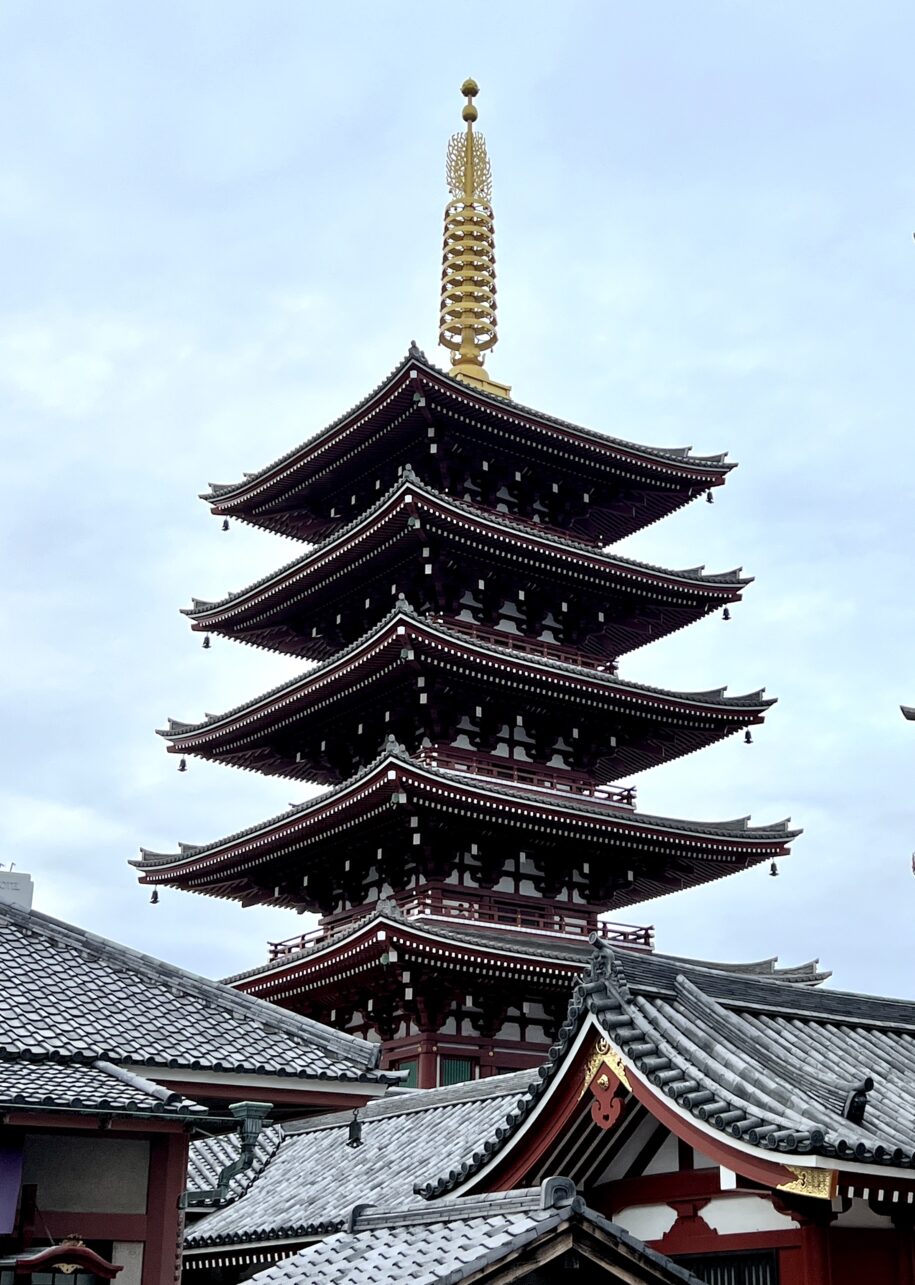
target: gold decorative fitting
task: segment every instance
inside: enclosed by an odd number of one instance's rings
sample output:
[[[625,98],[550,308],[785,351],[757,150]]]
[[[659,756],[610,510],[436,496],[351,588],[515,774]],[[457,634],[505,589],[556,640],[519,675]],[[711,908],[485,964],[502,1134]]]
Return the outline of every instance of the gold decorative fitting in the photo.
[[[778,1190],[820,1199],[831,1199],[835,1196],[837,1187],[837,1173],[833,1170],[813,1167],[786,1165],[787,1169],[796,1176],[793,1180],[778,1185]]]
[[[584,1096],[601,1067],[606,1066],[616,1077],[625,1088],[631,1090],[626,1068],[621,1058],[606,1039],[598,1038],[585,1065],[582,1084],[578,1097],[578,1101]],[[610,1083],[602,1076],[603,1084],[598,1080],[599,1087],[604,1088]]]
[[[508,397],[511,388],[488,378],[484,370],[484,354],[497,343],[495,266],[491,168],[483,136],[473,131],[478,112],[473,100],[479,92],[476,82],[468,78],[460,88],[467,101],[461,113],[467,129],[450,137],[446,159],[446,179],[452,199],[446,208],[444,237],[439,336],[440,343],[451,351],[452,375],[491,394]]]

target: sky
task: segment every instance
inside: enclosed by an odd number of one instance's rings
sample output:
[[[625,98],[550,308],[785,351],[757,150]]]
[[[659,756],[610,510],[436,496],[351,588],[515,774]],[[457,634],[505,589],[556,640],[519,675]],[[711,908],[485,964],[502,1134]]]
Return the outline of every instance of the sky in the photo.
[[[915,703],[913,361],[915,10],[910,4],[661,3],[513,0],[471,7],[292,0],[160,0],[154,5],[62,0],[0,2],[0,424],[4,486],[0,515],[0,649],[4,670],[0,858],[32,873],[37,908],[214,977],[256,965],[267,943],[311,927],[310,919],[165,890],[154,907],[128,864],[141,846],[162,852],[218,837],[280,811],[306,788],[193,760],[181,776],[153,729],[235,705],[297,672],[296,662],[216,639],[206,652],[178,610],[196,596],[215,600],[297,555],[292,543],[236,524],[225,534],[197,493],[267,464],[363,398],[417,341],[435,361],[446,141],[460,125],[460,82],[471,74],[494,172],[500,339],[488,367],[523,403],[639,443],[727,453],[740,464],[712,505],[697,503],[618,546],[629,555],[671,567],[743,568],[756,579],[727,624],[716,615],[625,659],[622,676],[677,689],[767,690],[779,700],[749,747],[738,737],[634,779],[644,811],[700,819],[792,820],[805,831],[773,880],[764,868],[626,911],[628,921],[655,924],[660,950],[724,960],[819,958],[842,988],[915,995],[912,941],[915,726],[901,720],[899,702]]]

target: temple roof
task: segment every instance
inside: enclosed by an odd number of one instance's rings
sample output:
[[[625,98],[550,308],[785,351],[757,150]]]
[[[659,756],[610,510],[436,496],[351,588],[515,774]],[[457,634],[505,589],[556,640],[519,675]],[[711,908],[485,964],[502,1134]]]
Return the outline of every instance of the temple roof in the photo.
[[[269,1130],[271,1153],[231,1191],[232,1203],[209,1213],[187,1230],[186,1248],[193,1248],[323,1234],[344,1228],[348,1211],[356,1201],[386,1200],[417,1204],[412,1188],[418,1174],[432,1179],[443,1162],[456,1163],[502,1120],[506,1112],[536,1076],[534,1072],[524,1071],[436,1089],[398,1092],[366,1104],[359,1112],[363,1125],[360,1149],[346,1147],[351,1112],[320,1116]],[[192,1143],[190,1166],[202,1190],[215,1185],[214,1179],[230,1155],[233,1139],[215,1139]]]
[[[239,1157],[238,1135],[229,1133],[194,1139],[190,1144],[188,1154],[187,1186],[189,1190],[210,1193],[218,1187],[220,1175]],[[286,1135],[282,1124],[263,1126],[257,1137],[250,1166],[231,1176],[223,1199],[227,1204],[235,1201],[245,1193],[272,1160]]]
[[[535,930],[522,933],[506,927],[455,919],[448,922],[429,914],[408,915],[393,903],[385,901],[361,918],[298,950],[225,979],[231,985],[293,968],[297,961],[306,961],[323,954],[332,953],[378,927],[420,935],[441,943],[465,948],[476,953],[489,952],[511,957],[520,965],[526,958],[566,965],[579,972],[588,965],[593,953],[593,942],[586,936],[536,934]],[[672,963],[753,977],[771,978],[791,985],[818,986],[831,976],[831,971],[819,969],[816,959],[800,965],[781,967],[776,958],[740,963],[721,963],[653,954],[653,958],[662,958]],[[624,946],[615,948],[630,954]]]
[[[404,358],[384,380],[363,399],[323,429],[275,461],[231,484],[214,484],[201,496],[221,512],[230,510],[234,503],[257,496],[280,483],[293,486],[315,458],[325,454],[338,440],[362,430],[378,431],[371,421],[404,386],[413,394],[416,382],[409,377],[414,369],[426,383],[438,388],[466,407],[487,411],[503,422],[512,420],[564,442],[578,442],[605,456],[627,462],[641,461],[659,471],[664,470],[701,481],[721,478],[736,465],[726,462],[725,454],[692,456],[690,447],[660,448],[644,446],[598,432],[534,409],[507,398],[493,395],[461,383],[430,362],[414,343]]]
[[[742,577],[739,570],[707,575],[702,567],[669,570],[599,550],[577,539],[547,531],[440,493],[419,481],[408,466],[398,483],[370,509],[304,555],[250,585],[217,601],[195,599],[191,608],[183,611],[199,628],[232,631],[270,622],[288,599],[306,606],[318,585],[337,582],[342,574],[353,572],[356,558],[364,576],[366,558],[379,544],[387,550],[393,535],[404,535],[416,519],[441,523],[464,544],[471,538],[482,539],[491,554],[505,557],[520,565],[531,558],[545,561],[545,565],[588,579],[607,593],[643,593],[655,602],[682,608],[694,605],[696,614],[725,602],[735,602],[752,578]],[[620,654],[679,627],[677,622],[658,626],[620,648]],[[271,641],[240,634],[242,640],[269,647]]]
[[[8,986],[0,1028],[0,1059],[12,1062],[82,1064],[95,1074],[45,1070],[48,1094],[106,1093],[125,1098],[116,1073],[128,1066],[266,1075],[291,1078],[388,1083],[392,1077],[377,1071],[378,1049],[366,1042],[267,1004],[232,989],[50,917],[0,902],[0,937]],[[143,1094],[145,1081],[120,1079],[131,1095]]]
[[[634,1285],[700,1285],[698,1278],[586,1206],[567,1178],[546,1179],[539,1188],[490,1193],[479,1197],[438,1203],[433,1209],[395,1206],[389,1200],[382,1209],[359,1204],[352,1211],[345,1230],[276,1263],[253,1278],[262,1285],[302,1285],[319,1280],[324,1285],[357,1285],[383,1281],[390,1285],[456,1285],[464,1281],[489,1279],[489,1271],[505,1261],[523,1270],[529,1251],[531,1268],[547,1257],[562,1269],[566,1249],[576,1252],[580,1237],[589,1247],[585,1261],[595,1260],[607,1269],[607,1279],[626,1281]],[[571,1260],[577,1268],[582,1260],[577,1256]]]
[[[123,1116],[159,1116],[179,1119],[207,1113],[207,1109],[178,1093],[171,1092],[150,1080],[100,1059],[85,1061],[76,1056],[58,1053],[56,1060],[31,1061],[26,1054],[4,1052],[0,1057],[0,1111],[43,1110],[81,1111],[92,1114],[101,1113]]]
[[[790,829],[787,820],[753,827],[746,816],[727,821],[703,822],[657,816],[558,791],[539,791],[468,773],[459,773],[414,761],[400,747],[389,745],[378,759],[348,781],[263,822],[205,845],[182,844],[176,853],[156,853],[143,849],[133,864],[143,872],[144,883],[169,882],[175,873],[184,882],[199,872],[198,883],[207,884],[223,876],[230,879],[252,861],[264,862],[266,850],[286,851],[305,840],[323,824],[325,815],[332,815],[337,829],[344,823],[343,811],[350,806],[358,816],[371,798],[382,791],[387,798],[407,787],[432,794],[440,805],[445,790],[466,801],[476,810],[495,809],[502,817],[527,811],[540,827],[548,819],[558,826],[582,830],[594,838],[596,833],[618,835],[622,844],[629,835],[633,842],[678,843],[686,857],[726,860],[729,856],[750,862],[784,854],[786,847],[801,831]]]
[[[267,730],[280,718],[285,722],[313,715],[341,692],[344,698],[355,691],[357,684],[369,681],[379,666],[413,661],[411,654],[404,655],[406,641],[426,647],[432,663],[456,659],[479,668],[481,679],[497,675],[500,681],[526,681],[567,702],[579,696],[593,703],[595,697],[624,712],[643,716],[663,711],[681,723],[697,718],[714,720],[714,727],[702,735],[702,745],[758,720],[775,701],[764,697],[763,689],[730,698],[723,687],[699,692],[679,692],[626,681],[611,674],[550,659],[511,652],[419,616],[403,602],[359,640],[308,672],[221,714],[193,723],[170,719],[168,727],[159,731],[176,752],[205,753],[243,739],[250,748],[256,727]],[[290,762],[282,774],[308,779],[309,767]],[[652,765],[646,761],[641,767],[623,766],[623,774]]]
[[[574,991],[566,1022],[536,1085],[522,1096],[502,1126],[460,1166],[444,1171],[435,1182],[417,1185],[428,1199],[465,1185],[494,1162],[537,1108],[552,1081],[567,1070],[582,1028],[591,1023],[621,1059],[630,1082],[637,1080],[705,1132],[775,1159],[780,1155],[829,1157],[843,1170],[859,1162],[910,1170],[915,1166],[915,1002],[785,984],[780,980],[691,964],[662,956],[623,951],[598,942],[588,971]]]
[[[703,567],[668,569],[603,550],[571,536],[537,528],[534,524],[520,522],[508,516],[444,494],[422,482],[407,465],[401,479],[369,509],[307,552],[241,590],[214,601],[195,599],[192,608],[182,610],[184,614],[203,623],[210,616],[229,614],[229,609],[240,609],[251,597],[266,598],[278,585],[305,577],[314,566],[322,566],[332,552],[347,551],[377,529],[379,515],[398,510],[408,503],[417,509],[451,514],[463,529],[473,527],[499,540],[523,541],[552,555],[570,553],[607,572],[633,579],[643,579],[673,590],[688,588],[742,589],[752,582],[752,577],[741,577],[739,568],[720,573],[706,573]]]

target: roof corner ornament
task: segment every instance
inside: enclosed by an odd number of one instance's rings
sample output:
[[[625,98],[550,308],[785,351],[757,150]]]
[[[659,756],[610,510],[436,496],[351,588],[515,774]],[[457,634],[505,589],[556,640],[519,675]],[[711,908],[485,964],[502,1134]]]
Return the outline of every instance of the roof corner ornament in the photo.
[[[836,1196],[838,1175],[835,1170],[810,1166],[802,1167],[790,1164],[784,1166],[793,1176],[791,1180],[778,1184],[777,1190],[794,1193],[813,1198],[830,1200]]]
[[[460,89],[467,100],[462,113],[467,130],[454,134],[449,141],[446,162],[446,176],[451,198],[445,210],[445,219],[439,333],[439,342],[451,351],[452,376],[483,391],[501,397],[509,397],[511,388],[489,378],[484,369],[484,354],[497,343],[495,266],[491,168],[483,136],[473,131],[479,113],[473,101],[480,89],[475,81],[467,78]]]

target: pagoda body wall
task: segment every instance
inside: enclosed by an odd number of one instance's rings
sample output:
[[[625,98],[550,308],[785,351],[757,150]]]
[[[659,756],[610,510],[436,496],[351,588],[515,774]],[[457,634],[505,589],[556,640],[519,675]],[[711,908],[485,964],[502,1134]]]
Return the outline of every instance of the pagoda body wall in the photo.
[[[616,557],[604,547],[721,485],[729,469],[719,457],[695,458],[616,441],[464,387],[413,351],[386,384],[351,413],[263,472],[207,495],[214,512],[315,544],[278,573],[219,603],[194,601],[192,628],[319,662],[301,678],[201,724],[172,723],[164,734],[183,765],[190,756],[329,787],[326,799],[204,849],[142,856],[142,878],[214,895],[319,913],[331,974],[319,980],[307,949],[291,948],[282,984],[269,983],[270,998],[384,1043],[387,1063],[414,1063],[419,1083],[441,1082],[445,1056],[464,1061],[476,1075],[536,1063],[555,1035],[557,997],[569,987],[570,964],[533,965],[556,940],[587,942],[602,914],[781,855],[792,836],[783,825],[750,832],[745,821],[698,827],[664,818],[640,819],[629,776],[761,723],[769,703],[759,692],[731,699],[720,689],[690,694],[640,687],[620,676],[620,656],[737,601],[747,582],[737,572],[669,571]],[[460,968],[441,951],[410,969],[388,950],[355,969],[343,968],[349,932],[387,901],[402,915],[501,934],[502,960],[494,974],[485,943],[460,947]],[[262,977],[235,983],[259,994]]]

